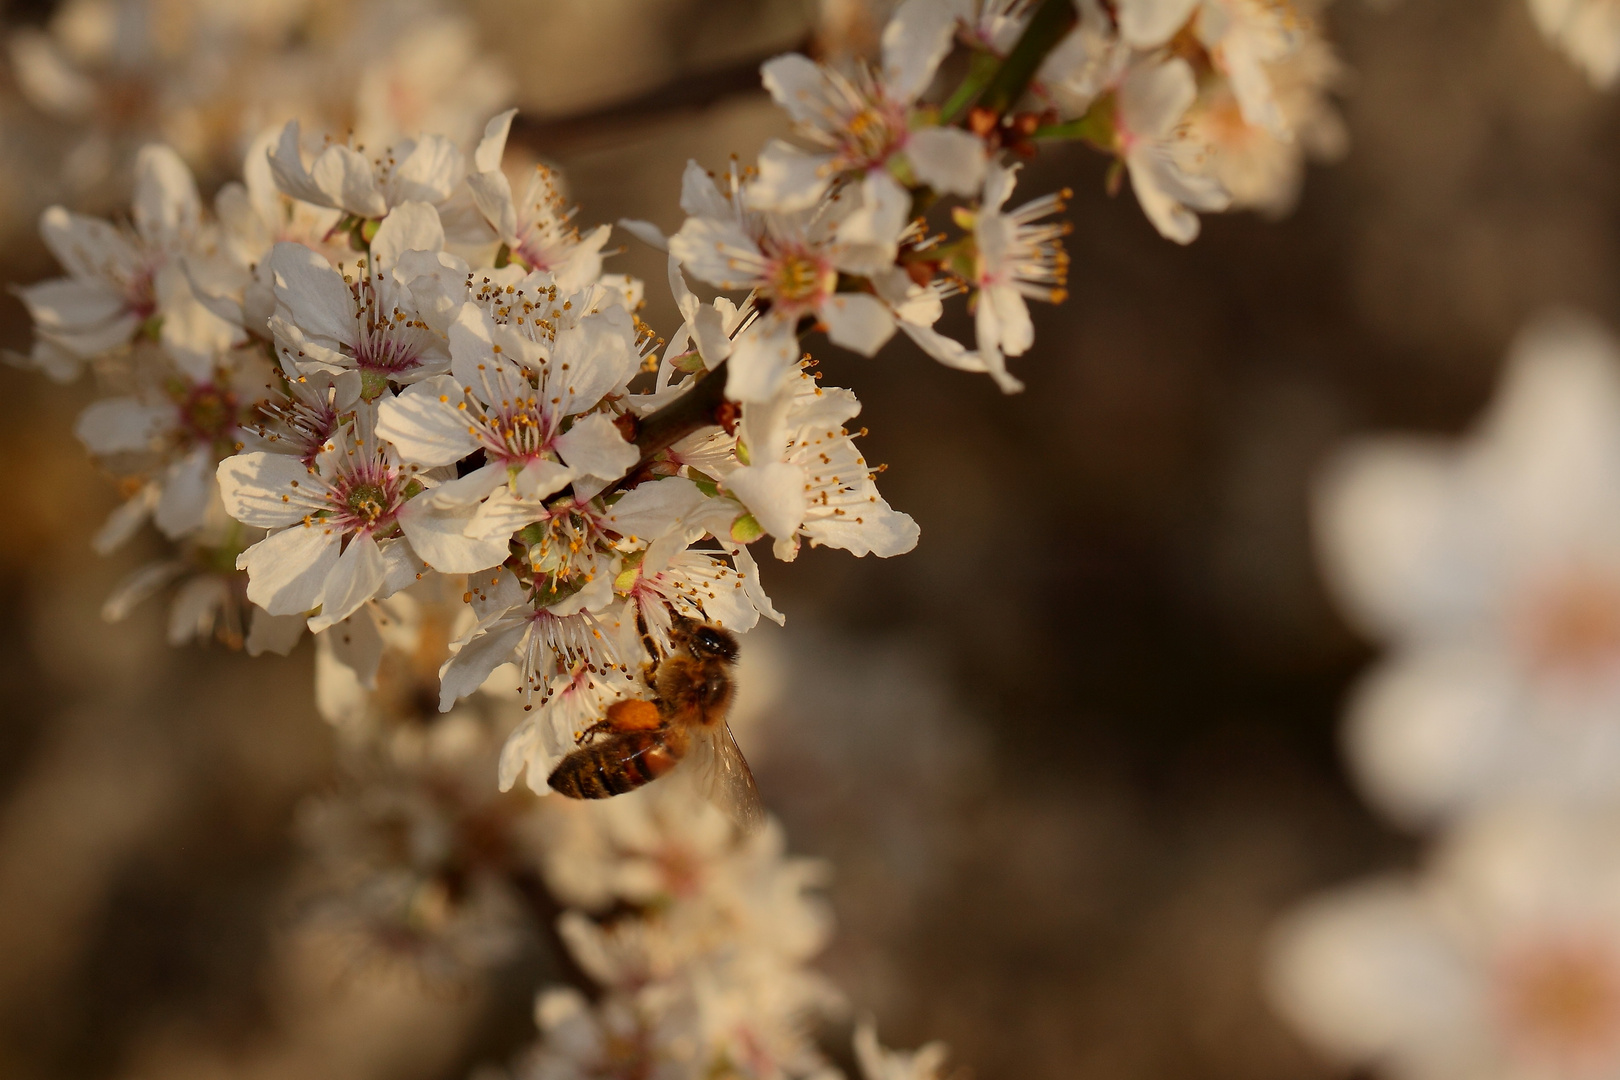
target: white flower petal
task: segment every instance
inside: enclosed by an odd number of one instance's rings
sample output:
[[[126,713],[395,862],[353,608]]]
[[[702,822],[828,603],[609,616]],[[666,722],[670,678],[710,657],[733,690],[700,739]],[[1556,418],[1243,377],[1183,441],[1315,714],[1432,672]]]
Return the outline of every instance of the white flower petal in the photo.
[[[178,539],[195,531],[203,525],[214,494],[215,474],[213,451],[209,445],[195,447],[183,457],[171,463],[165,471],[162,484],[163,490],[153,516],[154,523],[169,539]]]
[[[984,179],[988,158],[983,142],[971,133],[955,127],[926,127],[912,133],[907,140],[905,152],[918,179],[939,192],[968,196],[977,193]]]
[[[883,79],[889,93],[895,100],[907,103],[913,102],[928,88],[940,63],[951,50],[957,23],[971,21],[974,6],[968,0],[905,0],[893,14],[882,35]]]
[[[466,536],[465,531],[475,512],[475,505],[446,507],[434,505],[430,499],[420,496],[408,501],[399,513],[397,520],[416,554],[436,570],[445,573],[472,573],[497,566],[508,556],[507,537],[479,540]]]
[[[540,732],[534,723],[523,723],[511,732],[503,745],[498,764],[498,787],[501,792],[509,791],[537,752],[543,753],[540,747]],[[531,784],[538,791],[544,784],[537,785]]]
[[[374,596],[386,579],[386,570],[383,557],[376,541],[369,532],[362,530],[355,534],[329,574],[321,596],[321,611],[308,620],[311,633],[317,633],[349,617],[363,604]]]
[[[395,167],[388,181],[390,200],[395,206],[410,201],[438,204],[448,199],[465,172],[464,160],[460,151],[452,141],[440,135],[428,135],[422,137]]]
[[[1366,677],[1351,701],[1345,733],[1347,755],[1369,800],[1405,827],[1426,827],[1502,789],[1518,749],[1525,704],[1515,681],[1496,655],[1488,651],[1432,647],[1385,662]]]
[[[726,366],[727,376],[726,397],[744,403],[767,402],[774,398],[796,371],[799,354],[798,342],[790,326],[767,319],[757,323],[734,342],[732,354]]]
[[[150,144],[141,148],[137,156],[132,215],[137,231],[148,244],[172,250],[198,229],[201,213],[200,198],[190,170],[173,150],[165,146]]]
[[[285,656],[298,644],[306,627],[305,619],[300,614],[275,616],[256,606],[251,609],[249,632],[245,644],[248,655],[256,657],[267,652]]]
[[[92,550],[101,555],[109,554],[128,540],[146,520],[160,495],[156,484],[148,484],[109,515],[107,520],[91,541]]]
[[[695,217],[724,218],[733,213],[730,201],[721,194],[712,176],[695,161],[689,160],[683,172],[682,181],[681,208],[687,215]]]
[[[328,576],[338,559],[341,535],[337,530],[317,521],[307,525],[295,525],[270,535],[238,556],[237,565],[249,573],[248,599],[271,614],[290,615],[304,612],[318,606]]]
[[[885,500],[880,498],[863,506],[858,514],[818,518],[803,525],[802,532],[816,544],[843,549],[858,557],[873,554],[883,559],[906,553],[914,549],[920,537],[920,528],[910,516],[892,509]]]
[[[365,156],[343,144],[331,144],[324,148],[311,165],[308,174],[317,190],[325,196],[319,204],[337,207],[365,218],[380,219],[388,213],[388,202],[377,185],[374,167]]]
[[[188,570],[185,562],[167,561],[147,564],[139,568],[121,581],[104,601],[100,613],[103,620],[110,623],[122,621],[140,604]]]
[[[447,711],[459,700],[477,691],[498,667],[510,660],[528,628],[527,619],[515,619],[506,625],[496,624],[491,630],[472,639],[441,667],[440,710]]]
[[[75,434],[92,454],[101,455],[152,450],[154,441],[171,429],[176,419],[174,406],[146,404],[133,398],[111,398],[94,402],[81,413],[75,424]]]
[[[806,210],[815,205],[825,194],[833,178],[832,155],[810,153],[778,139],[771,141],[759,155],[758,174],[745,188],[745,198],[750,207],[787,213]]]
[[[559,491],[575,478],[578,471],[548,459],[529,461],[511,480],[512,490],[521,498],[531,500],[542,500]],[[605,479],[615,479],[620,473]]]
[[[304,165],[302,159],[299,122],[294,119],[285,125],[275,148],[269,155],[270,170],[277,186],[289,197],[319,206],[334,207],[339,205],[316,182]]]
[[[479,505],[464,529],[464,535],[479,541],[507,543],[516,531],[540,519],[544,512],[543,503],[518,498],[509,487],[499,487]]]
[[[462,386],[451,376],[436,376],[405,388],[398,396],[382,401],[377,410],[376,434],[394,445],[403,461],[430,468],[450,465],[471,454],[480,444],[467,421],[467,411],[460,406],[466,401]]]
[[[299,460],[287,455],[256,451],[230,457],[220,463],[217,470],[219,489],[227,513],[234,519],[255,527],[272,528],[298,521],[311,512],[308,505],[294,500],[294,495],[301,490],[313,499],[323,490],[317,477]]]
[[[969,350],[959,342],[937,332],[930,326],[922,326],[902,321],[899,327],[930,356],[946,366],[959,370],[980,373],[988,371],[988,367],[976,352]]]
[[[42,213],[40,221],[41,237],[61,265],[73,278],[86,283],[95,282],[106,284],[108,275],[125,280],[133,279],[142,268],[143,259],[130,242],[115,226],[103,220],[71,212],[59,206],[51,206]]]
[[[230,586],[221,576],[210,574],[192,577],[181,585],[171,602],[166,633],[167,644],[177,647],[193,640],[205,640],[213,631],[222,608],[230,601]]]
[[[1140,139],[1156,139],[1167,135],[1182,118],[1197,96],[1196,78],[1189,64],[1179,57],[1164,62],[1144,64],[1131,69],[1119,87],[1118,110],[1118,123],[1129,134]]]
[[[1438,1071],[1423,1075],[1462,1076],[1472,1073],[1465,1060],[1471,1044],[1470,1033],[1488,1024],[1480,979],[1446,939],[1441,926],[1412,886],[1385,878],[1318,898],[1291,915],[1273,934],[1266,963],[1267,988],[1273,1005],[1318,1047],[1347,1062],[1387,1061],[1403,1075],[1419,1075],[1408,1066],[1421,1064]],[[1454,1053],[1464,1060],[1443,1061]]]
[[[775,100],[797,123],[816,128],[825,128],[836,119],[822,111],[821,103],[830,97],[836,97],[836,91],[829,87],[826,73],[813,61],[800,53],[789,53],[767,60],[761,67],[762,83]]]
[[[507,466],[499,462],[491,462],[463,476],[443,482],[418,498],[427,499],[433,506],[444,509],[472,506],[488,496],[499,487],[507,482],[509,475]]]
[[[626,440],[612,418],[607,413],[593,413],[577,419],[570,430],[553,441],[561,457],[575,473],[611,480],[621,476],[634,466],[640,455],[635,444]]]
[[[1192,16],[1200,0],[1119,0],[1118,17],[1121,36],[1135,48],[1146,50],[1162,45],[1187,23]]]
[[[383,600],[412,585],[430,572],[430,567],[417,556],[406,539],[395,537],[378,543],[383,559],[385,578],[376,595],[376,599]]]
[[[726,476],[725,487],[743,504],[766,531],[776,537],[787,537],[794,534],[803,520],[807,504],[805,476],[803,467],[785,462],[769,462],[762,464],[739,467]]]
[[[840,246],[836,253],[838,268],[862,274],[877,273],[893,265],[898,249],[899,236],[909,222],[911,199],[909,192],[888,172],[875,171],[868,174],[859,185],[860,203],[837,226],[836,234]]]
[[[392,271],[402,255],[408,251],[438,252],[443,248],[445,240],[444,231],[437,211],[428,203],[411,201],[399,204],[392,209],[379,227],[370,247],[373,263],[378,270]]]
[[[1351,445],[1338,454],[1321,473],[1314,488],[1313,513],[1319,560],[1338,600],[1363,630],[1374,636],[1406,640],[1469,627],[1484,614],[1502,569],[1498,559],[1496,522],[1471,496],[1453,451],[1432,439],[1385,438]]]
[[[658,226],[645,220],[620,218],[617,223],[619,227],[623,229],[642,242],[659,250],[668,251],[668,239]]]
[[[351,343],[357,331],[353,297],[341,274],[320,254],[301,244],[285,243],[276,244],[268,258],[278,302],[285,307],[292,322],[307,335],[334,343]]]
[[[868,357],[873,356],[892,336],[896,328],[895,316],[884,303],[876,297],[866,293],[838,293],[828,298],[818,309],[818,315],[827,328],[827,336],[833,343]]]
[[[386,643],[379,631],[372,610],[362,607],[349,617],[329,627],[321,636],[322,652],[351,673],[358,689],[371,690],[376,689],[376,678]],[[332,698],[329,688],[318,688],[318,697]],[[317,680],[325,681],[318,671]],[[322,694],[321,689],[328,689],[328,693]]]
[[[474,167],[476,171],[485,173],[499,170],[512,122],[518,110],[513,108],[496,115],[487,122],[482,138],[474,154]]]
[[[751,288],[759,282],[761,257],[757,243],[736,221],[690,216],[669,242],[669,250],[695,278],[722,288]]]

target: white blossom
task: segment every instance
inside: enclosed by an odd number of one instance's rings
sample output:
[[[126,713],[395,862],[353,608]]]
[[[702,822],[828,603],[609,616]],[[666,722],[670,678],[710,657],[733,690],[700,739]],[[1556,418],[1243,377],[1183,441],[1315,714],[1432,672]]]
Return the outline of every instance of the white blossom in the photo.
[[[511,122],[517,110],[510,110],[490,120],[474,157],[475,170],[467,180],[479,209],[499,237],[512,260],[527,269],[547,271],[560,292],[568,296],[596,282],[602,274],[602,251],[611,233],[611,226],[600,225],[584,236],[570,223],[578,208],[569,208],[557,187],[557,175],[544,165],[537,166],[520,202],[515,197],[510,183],[500,166]]]
[[[689,163],[683,182],[682,206],[690,216],[669,243],[671,253],[693,276],[722,288],[752,291],[764,313],[731,344],[728,366],[727,396],[747,403],[768,400],[790,378],[800,354],[796,333],[797,320],[810,314],[820,321],[833,342],[868,356],[874,354],[896,331],[896,315],[882,299],[870,293],[837,291],[839,272],[868,273],[891,264],[905,220],[905,206],[886,208],[887,187],[868,181],[841,199],[820,202],[810,209],[784,213],[748,209],[743,181],[734,170],[724,193],[696,163]]]
[[[1066,224],[1039,221],[1063,208],[1062,195],[1046,195],[1009,212],[1003,210],[1016,182],[1016,167],[996,166],[989,171],[979,209],[971,216],[975,245],[974,285],[978,356],[1004,392],[1020,391],[1023,384],[1005,372],[1005,355],[1022,355],[1033,345],[1034,332],[1025,297],[1057,303],[1064,299],[1068,260],[1060,239],[1069,232]]]
[[[1135,64],[1124,76],[1117,89],[1116,139],[1140,206],[1161,235],[1183,245],[1198,237],[1199,221],[1194,211],[1226,210],[1231,198],[1206,171],[1202,156],[1205,149],[1189,140],[1181,121],[1197,97],[1196,81],[1188,62],[1179,58]]]
[[[1610,800],[1620,759],[1620,620],[1620,357],[1610,336],[1588,320],[1564,314],[1535,323],[1515,346],[1497,402],[1471,437],[1458,446],[1434,440],[1382,438],[1353,447],[1328,469],[1318,493],[1318,536],[1330,582],[1358,623],[1392,650],[1368,676],[1352,702],[1348,740],[1351,759],[1374,802],[1403,821],[1421,825],[1518,790],[1562,798]]]
[[[225,459],[218,468],[218,481],[227,511],[243,524],[271,530],[268,536],[243,552],[236,565],[249,574],[248,598],[274,616],[311,612],[308,626],[315,633],[348,617],[370,598],[397,590],[417,579],[424,566],[399,532],[399,515],[415,479],[371,432],[374,422],[362,407],[341,426],[331,449],[321,452],[310,465],[288,455],[256,451]]]
[[[210,255],[213,241],[202,219],[198,192],[189,170],[175,153],[161,146],[147,146],[138,155],[131,227],[121,227],[53,206],[41,216],[40,233],[68,275],[22,288],[19,292],[36,326],[33,362],[58,380],[75,377],[85,359],[129,344],[139,332],[164,341],[184,356],[200,355],[205,367],[215,353],[237,341],[239,332],[203,308],[192,295],[186,278],[185,259]]]
[[[1620,1068],[1620,833],[1613,817],[1566,816],[1530,806],[1509,805],[1470,823],[1448,840],[1422,876],[1377,879],[1311,900],[1275,931],[1267,971],[1271,1000],[1312,1044],[1347,1065],[1373,1066],[1397,1080],[1439,1080],[1467,1076],[1525,1078],[1610,1076]]]
[[[823,151],[809,154],[777,139],[761,154],[759,179],[746,193],[751,206],[786,211],[803,211],[815,205],[841,177],[862,183],[872,204],[906,213],[910,197],[901,178],[950,194],[969,195],[980,185],[987,158],[984,144],[970,132],[926,122],[912,110],[950,47],[955,18],[949,4],[915,0],[900,7],[884,31],[882,73],[860,68],[848,74],[817,64],[800,54],[787,54],[767,62],[761,69],[765,87],[794,120],[797,131]]]

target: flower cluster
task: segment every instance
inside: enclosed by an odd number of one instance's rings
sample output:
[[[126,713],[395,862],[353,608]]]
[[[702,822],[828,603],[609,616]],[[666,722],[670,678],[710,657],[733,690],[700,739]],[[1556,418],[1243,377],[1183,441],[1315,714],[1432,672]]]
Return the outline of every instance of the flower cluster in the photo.
[[[29,107],[51,121],[50,152],[37,155],[57,166],[56,184],[92,193],[117,176],[128,155],[147,140],[160,140],[178,151],[189,164],[215,174],[229,170],[260,128],[297,114],[329,131],[353,131],[361,142],[381,144],[403,133],[426,129],[470,138],[488,113],[506,103],[512,82],[496,61],[479,51],[475,30],[466,15],[440,0],[296,2],[249,6],[194,0],[66,0],[43,26],[14,28],[4,42],[14,83]]]
[[[505,169],[513,112],[489,120],[476,146],[431,133],[375,145],[307,139],[297,121],[259,137],[208,213],[180,156],[157,145],[142,149],[128,226],[49,209],[42,226],[67,275],[23,291],[38,330],[31,362],[64,380],[90,363],[120,391],[82,417],[80,438],[124,478],[129,498],[101,539],[110,548],[149,516],[182,552],[140,572],[108,607],[112,615],[179,578],[188,603],[173,636],[212,632],[255,651],[290,649],[303,631],[374,642],[378,605],[415,581],[449,575],[466,605],[441,659],[441,709],[491,684],[518,688],[535,714],[513,734],[499,771],[503,789],[525,772],[533,788],[616,699],[650,696],[649,672],[666,652],[677,616],[746,631],[763,615],[777,620],[749,545],[763,539],[785,561],[806,542],[886,557],[911,549],[918,528],[884,501],[847,425],[861,409],[852,392],[818,385],[807,334],[870,356],[901,331],[946,366],[988,373],[1004,391],[1021,388],[1007,364],[1034,344],[1028,299],[1062,300],[1067,261],[1056,193],[1011,206],[1020,155],[1045,138],[1083,137],[1118,154],[1151,217],[1170,235],[1189,240],[1197,222],[1185,208],[1225,205],[1220,182],[1181,150],[1198,95],[1231,91],[1245,123],[1281,144],[1293,139],[1285,67],[1324,48],[1289,4],[1207,0],[1192,4],[986,3],[906,0],[883,32],[881,64],[828,67],[793,53],[766,62],[763,83],[792,119],[801,142],[772,141],[755,165],[716,176],[690,164],[680,192],[686,220],[669,238],[644,221],[623,227],[669,252],[668,280],[683,321],[666,342],[639,319],[644,284],[603,269],[610,226],[582,229],[545,166],[517,184]],[[937,331],[947,298],[965,293],[975,318],[971,345]],[[959,47],[968,72],[955,92],[936,95],[943,61]]]
[[[249,648],[289,649],[303,631],[375,643],[381,604],[412,583],[449,575],[465,611],[442,655],[440,706],[446,710],[490,681],[518,686],[535,715],[514,736],[500,767],[503,788],[527,767],[531,786],[543,791],[550,767],[617,698],[650,696],[646,671],[668,649],[671,621],[685,616],[745,632],[763,614],[777,619],[747,545],[767,536],[778,559],[791,560],[805,541],[889,557],[915,545],[917,526],[884,502],[846,425],[860,410],[850,391],[821,387],[797,354],[765,395],[713,405],[672,434],[664,420],[691,405],[706,372],[704,347],[719,365],[734,334],[772,323],[761,302],[699,304],[672,263],[670,274],[688,320],[668,348],[638,318],[642,283],[601,270],[607,226],[581,233],[543,169],[520,199],[500,168],[511,112],[495,118],[471,155],[439,136],[397,141],[373,157],[338,142],[306,156],[296,122],[254,146],[241,184],[227,185],[206,215],[184,163],[162,147],[143,150],[130,228],[51,209],[43,226],[68,275],[23,291],[38,328],[34,363],[65,378],[87,363],[120,373],[125,391],[86,410],[78,433],[92,450],[125,475],[131,496],[103,535],[108,547],[151,515],[162,532],[198,554],[143,570],[116,608],[195,567],[218,602],[220,625],[248,626]],[[352,648],[323,647],[324,654],[375,667]]]
[[[1312,902],[1279,930],[1272,965],[1273,994],[1281,1010],[1328,1053],[1383,1067],[1400,1077],[1606,1075],[1620,1068],[1620,896],[1613,859],[1620,749],[1620,346],[1588,319],[1568,314],[1544,317],[1523,335],[1509,363],[1501,396],[1476,433],[1460,447],[1422,439],[1374,439],[1349,449],[1327,470],[1317,496],[1322,559],[1350,614],[1366,631],[1394,646],[1352,696],[1346,742],[1352,766],[1373,804],[1407,827],[1446,829],[1433,864],[1422,876],[1359,886]]]
[[[546,879],[553,893],[572,907],[558,924],[573,958],[601,992],[589,1000],[577,987],[542,990],[534,1009],[543,1039],[516,1074],[527,1080],[633,1075],[836,1078],[837,1074],[811,1040],[813,1021],[842,1013],[843,997],[805,963],[821,950],[830,930],[829,915],[811,890],[826,877],[826,867],[812,860],[783,857],[781,830],[773,822],[752,835],[741,834],[721,813],[683,786],[655,787],[602,805],[548,804]],[[868,1024],[856,1031],[856,1054],[867,1080],[934,1080],[946,1052],[938,1043],[911,1054],[883,1050]]]
[[[781,830],[773,824],[751,835],[740,835],[724,815],[683,786],[660,786],[600,805],[550,804],[545,877],[554,894],[572,909],[562,916],[558,929],[579,966],[603,992],[593,1004],[575,988],[544,990],[535,1008],[543,1039],[524,1076],[650,1075],[665,1067],[677,1075],[810,1076],[827,1067],[809,1034],[814,1020],[842,1008],[840,994],[804,964],[822,949],[831,926],[825,907],[808,891],[825,877],[825,868],[812,860],[783,858]]]
[[[1184,244],[1199,235],[1198,212],[1245,208],[1284,214],[1297,198],[1306,158],[1330,159],[1343,152],[1346,134],[1328,95],[1342,82],[1342,70],[1320,31],[1320,0],[1120,0],[1112,5],[1080,0],[1080,25],[1043,63],[1036,86],[1050,102],[1050,113],[1026,124],[1031,138],[1078,137],[1115,156],[1149,219],[1164,236]],[[994,41],[993,31],[981,28],[986,41]]]

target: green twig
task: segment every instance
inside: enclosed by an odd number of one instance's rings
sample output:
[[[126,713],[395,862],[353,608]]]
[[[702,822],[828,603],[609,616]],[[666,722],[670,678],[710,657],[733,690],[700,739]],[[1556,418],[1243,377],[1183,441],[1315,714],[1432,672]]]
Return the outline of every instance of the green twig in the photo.
[[[1074,0],[1042,0],[1020,38],[988,81],[978,99],[977,108],[992,112],[998,119],[1007,113],[1025,93],[1047,55],[1058,45],[1079,20]]]

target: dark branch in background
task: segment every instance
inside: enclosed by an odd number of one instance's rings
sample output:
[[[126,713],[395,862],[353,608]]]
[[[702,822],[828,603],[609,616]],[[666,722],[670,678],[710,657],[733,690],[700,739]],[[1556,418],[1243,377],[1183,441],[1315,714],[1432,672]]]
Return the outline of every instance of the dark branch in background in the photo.
[[[1074,0],[1043,0],[1019,39],[996,71],[987,82],[976,103],[976,109],[989,111],[998,121],[1024,95],[1046,57],[1063,39],[1079,20]]]
[[[555,152],[559,147],[610,137],[623,131],[665,122],[671,114],[698,111],[734,97],[763,93],[759,70],[765,61],[784,52],[808,50],[810,42],[808,38],[733,65],[684,75],[629,99],[578,114],[551,118],[530,118],[520,111],[513,122],[511,138],[543,154]]]

